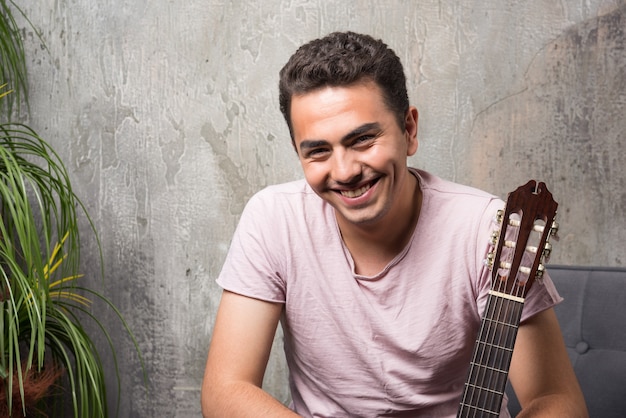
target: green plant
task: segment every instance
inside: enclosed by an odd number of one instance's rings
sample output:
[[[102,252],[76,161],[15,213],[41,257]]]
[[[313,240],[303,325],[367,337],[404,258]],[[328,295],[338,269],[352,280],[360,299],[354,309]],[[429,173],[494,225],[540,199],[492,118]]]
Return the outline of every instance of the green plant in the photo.
[[[22,40],[19,34],[19,28],[13,16],[12,10],[5,0],[0,0],[0,80],[6,83],[11,80],[15,94],[14,96],[8,96],[0,105],[0,114],[4,123],[13,112],[13,105],[17,103],[19,111],[19,105],[23,100],[27,100],[27,96],[28,88],[26,74],[27,76],[25,55]],[[11,0],[11,5],[24,16],[20,9]]]
[[[108,417],[107,396],[103,367],[98,349],[83,327],[81,319],[90,318],[104,334],[113,353],[119,393],[119,373],[113,345],[104,326],[90,310],[91,299],[103,300],[119,317],[139,352],[137,344],[121,314],[105,296],[78,284],[81,276],[78,272],[80,249],[78,214],[84,214],[97,238],[96,231],[83,205],[72,189],[67,169],[55,151],[26,124],[8,122],[27,96],[25,55],[20,33],[7,1],[0,0],[0,75],[17,92],[13,98],[7,84],[0,86],[0,185],[0,378],[4,384],[0,388],[8,411],[26,414],[29,383],[45,378],[54,383],[62,371],[71,399],[74,417]],[[10,5],[22,13],[11,0]]]

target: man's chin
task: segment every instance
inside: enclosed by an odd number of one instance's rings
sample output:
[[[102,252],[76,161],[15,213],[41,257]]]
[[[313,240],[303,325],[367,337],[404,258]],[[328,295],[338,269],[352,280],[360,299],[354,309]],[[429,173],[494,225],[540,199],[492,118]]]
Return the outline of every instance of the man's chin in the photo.
[[[335,206],[335,211],[337,215],[343,222],[351,224],[356,226],[363,227],[372,226],[379,222],[382,217],[380,213],[373,213],[370,211],[360,210],[344,210],[346,209],[338,210]]]

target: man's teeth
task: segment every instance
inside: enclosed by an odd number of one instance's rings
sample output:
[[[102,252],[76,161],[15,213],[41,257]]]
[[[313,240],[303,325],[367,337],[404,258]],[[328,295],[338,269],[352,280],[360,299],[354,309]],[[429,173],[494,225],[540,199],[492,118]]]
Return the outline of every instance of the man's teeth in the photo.
[[[355,198],[361,196],[371,188],[372,187],[368,184],[358,189],[352,190],[347,190],[341,191],[342,196],[350,198]]]

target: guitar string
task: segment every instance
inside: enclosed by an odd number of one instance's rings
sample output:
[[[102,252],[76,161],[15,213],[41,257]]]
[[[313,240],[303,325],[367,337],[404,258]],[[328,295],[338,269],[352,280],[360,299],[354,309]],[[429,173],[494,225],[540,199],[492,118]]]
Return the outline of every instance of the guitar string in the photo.
[[[488,317],[494,317],[493,313],[497,312],[496,318],[500,318],[505,323],[489,321],[486,329],[482,323],[478,338],[484,342],[482,346],[478,345],[475,351],[473,363],[470,367],[470,376],[474,375],[481,380],[478,388],[474,387],[465,389],[468,393],[471,388],[470,404],[481,403],[489,411],[493,411],[494,414],[501,409],[503,391],[502,386],[503,373],[506,377],[512,353],[507,350],[509,345],[513,345],[517,332],[517,328],[506,324],[512,324],[521,311],[522,303],[501,297],[493,297],[489,295],[487,309]],[[512,285],[508,293],[506,289],[506,280],[512,280],[508,277],[505,281],[497,279],[495,290],[505,294],[509,293],[515,296],[520,296],[520,288]],[[519,231],[515,228],[504,227],[506,235],[512,230],[514,236]],[[483,364],[483,368],[477,368],[477,372],[473,369],[477,367],[474,363]],[[467,402],[465,393],[461,408]],[[474,408],[474,416],[477,412],[479,408]],[[480,357],[481,361],[477,362],[476,356]],[[487,373],[490,367],[492,367],[491,373]],[[480,388],[488,388],[481,392]],[[495,266],[498,272],[500,266]],[[510,241],[510,236],[505,237]],[[488,383],[484,384],[487,377]],[[506,385],[506,378],[503,383]],[[508,314],[508,318],[503,317]],[[511,214],[515,216],[520,214]],[[517,237],[512,242],[516,241]]]
[[[502,332],[499,332],[497,344],[498,349],[495,352],[495,357],[492,364],[496,371],[491,374],[492,378],[489,383],[489,387],[492,391],[488,394],[489,400],[488,404],[490,410],[495,411],[497,407],[499,411],[502,406],[502,393],[508,377],[508,369],[512,355],[513,345],[510,345],[512,336],[511,334],[517,331],[509,325],[513,323],[517,314],[519,302],[501,297],[501,301],[497,318],[501,319],[504,323],[498,324]],[[505,280],[500,281],[501,293],[512,294],[515,292],[517,276],[509,269]],[[506,227],[505,240],[518,243],[520,229],[517,227],[510,228]],[[519,225],[518,220],[522,217],[520,213],[512,212],[506,221],[508,225]],[[507,253],[506,261],[511,265],[518,249],[517,246],[513,246]],[[505,245],[504,248],[510,248]]]
[[[477,406],[480,402],[483,393],[479,388],[484,384],[485,370],[480,366],[484,364],[485,358],[486,345],[479,342],[485,340],[485,335],[488,335],[493,325],[482,319],[478,336],[478,342],[474,351],[473,358],[470,367],[468,383],[474,381],[473,385],[466,387],[464,397],[461,406],[461,410],[467,407],[469,408],[473,406],[472,415],[475,417],[478,410]],[[487,317],[491,315],[494,308],[492,303],[498,300],[490,294],[487,300],[486,313]],[[498,266],[491,266],[497,270],[492,274],[492,283],[493,281],[493,275],[498,273]],[[494,250],[492,246],[491,251]]]
[[[482,362],[478,359],[482,357],[481,351],[485,348],[478,343],[475,346],[473,357],[470,367],[470,372],[466,386],[466,399],[464,399],[461,405],[462,409],[469,409],[472,417],[475,417],[476,411],[477,400],[475,399],[477,386],[476,381],[479,377],[480,370],[478,365]],[[478,341],[480,341],[483,334],[486,322],[481,320],[481,328],[478,334]],[[489,296],[486,307],[488,311],[490,307],[491,297]],[[471,416],[466,414],[465,416],[469,417]]]
[[[499,379],[502,368],[500,359],[504,354],[502,342],[502,334],[506,329],[504,324],[499,321],[503,321],[507,311],[506,307],[509,305],[508,300],[503,297],[497,297],[496,314],[492,316],[493,320],[493,329],[490,336],[490,358],[488,358],[488,367],[492,367],[488,375],[487,382],[483,387],[487,388],[485,404],[488,411],[494,411],[497,394],[493,392]],[[507,291],[504,283],[501,283],[505,288],[500,290]]]
[[[493,384],[494,369],[488,374],[488,368],[491,364],[495,368],[497,365],[497,356],[499,351],[497,346],[500,341],[496,341],[498,325],[493,319],[502,318],[502,309],[504,302],[504,298],[497,296],[490,296],[494,301],[494,306],[489,308],[493,310],[489,314],[489,325],[487,329],[488,333],[484,337],[483,358],[481,362],[483,365],[480,387],[481,394],[479,397],[480,404],[484,405],[487,410],[492,410],[493,398],[490,391]],[[506,293],[506,276],[500,274],[500,266],[496,264],[496,277],[495,290],[501,293]],[[510,230],[508,227],[507,222],[503,222],[502,228],[506,231],[503,236],[507,241]],[[504,260],[508,261],[508,253],[506,245],[502,245],[502,250],[501,257],[504,256]]]
[[[481,388],[484,382],[484,368],[480,365],[484,365],[486,345],[480,342],[485,340],[485,337],[489,331],[491,324],[483,319],[482,322],[483,325],[480,333],[478,337],[477,352],[479,358],[475,360],[474,368],[475,367],[471,398],[469,404],[473,406],[472,417],[475,417],[479,406],[481,402],[482,391]],[[490,316],[493,308],[493,303],[495,299],[491,294],[487,301],[487,305],[485,315],[486,317]]]
[[[474,400],[475,390],[475,385],[469,385],[474,380],[478,362],[477,357],[481,348],[479,344],[476,344],[474,350],[472,361],[470,365],[468,380],[466,384],[465,390],[464,397],[461,404],[461,410],[459,414],[461,417],[461,412],[465,410],[475,404]],[[481,321],[478,337],[480,340],[480,336],[483,332],[485,323]],[[468,416],[467,414],[462,416]]]
[[[478,410],[477,406],[480,401],[481,393],[479,389],[483,382],[479,382],[479,380],[484,380],[484,370],[480,368],[480,364],[484,364],[484,360],[486,347],[484,344],[480,344],[480,341],[484,341],[484,336],[489,330],[492,324],[487,324],[485,320],[481,320],[480,328],[477,341],[469,371],[468,382],[465,389],[459,413],[460,416],[462,411],[467,408],[471,408],[472,417],[475,417]],[[486,314],[488,316],[492,314],[494,300],[497,300],[490,294],[487,299]],[[493,264],[491,273],[492,289],[494,285],[493,280],[499,280],[492,277],[498,274],[499,266]],[[504,227],[497,222],[493,222],[499,227]],[[492,245],[490,251],[495,251],[494,245]]]
[[[507,349],[500,350],[496,368],[502,371],[502,375],[494,373],[495,382],[491,382],[490,387],[495,390],[491,394],[490,410],[495,410],[498,404],[501,406],[504,389],[508,379],[508,372],[512,358],[517,333],[523,307],[523,302],[519,302],[514,300],[503,300],[503,305],[506,305],[504,314],[508,317],[504,318],[503,328],[498,345]],[[518,268],[514,278],[510,283],[510,290],[508,293],[518,297],[524,297],[526,286],[528,282],[528,277],[521,277],[525,274]],[[521,265],[533,258],[527,253],[527,243],[524,242]],[[516,229],[516,236],[513,242],[519,242],[520,238],[519,229]],[[513,252],[515,255],[519,248]],[[509,347],[512,351],[507,351]]]
[[[496,297],[494,310],[490,316],[491,320],[489,325],[486,344],[487,357],[483,363],[484,367],[481,385],[483,392],[481,402],[487,410],[494,412],[501,409],[502,376],[506,374],[504,368],[510,355],[506,343],[510,327],[506,327],[510,322],[512,313],[515,309],[515,302],[503,297]],[[519,234],[519,228],[508,228],[514,224],[514,218],[520,215],[512,212],[503,224],[505,241],[516,242]],[[507,283],[511,285],[510,289],[514,289],[516,282],[512,281],[510,268],[506,274],[500,275],[498,268],[497,281],[497,291],[504,294],[509,294]],[[507,245],[502,245],[502,254],[505,260],[510,264],[515,253],[514,247],[510,250]]]
[[[471,395],[469,404],[473,406],[472,413],[472,417],[475,417],[478,410],[478,407],[482,393],[480,388],[484,382],[484,369],[480,366],[484,364],[486,345],[479,342],[486,340],[484,336],[488,334],[492,324],[482,319],[481,321],[481,328],[478,337],[478,343],[476,346],[475,354],[472,365],[473,385],[471,388]],[[487,304],[485,314],[486,318],[492,314],[494,300],[496,299],[490,294],[487,299]],[[496,268],[496,272],[492,274],[492,282],[493,280],[493,274],[497,274],[497,265],[492,268]]]

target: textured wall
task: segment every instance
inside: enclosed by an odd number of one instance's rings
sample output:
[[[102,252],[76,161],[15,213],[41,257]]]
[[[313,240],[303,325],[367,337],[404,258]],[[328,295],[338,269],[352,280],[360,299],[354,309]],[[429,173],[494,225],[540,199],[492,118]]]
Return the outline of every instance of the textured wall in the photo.
[[[623,166],[626,123],[626,54],[625,50],[626,2],[617,0],[541,1],[377,1],[267,0],[254,5],[244,1],[92,0],[18,1],[41,32],[47,50],[30,28],[25,30],[30,70],[32,116],[30,122],[61,154],[100,234],[104,255],[105,283],[98,282],[99,261],[94,240],[85,234],[83,268],[91,285],[101,287],[125,315],[142,349],[150,381],[149,393],[143,390],[138,360],[113,313],[103,307],[95,307],[118,345],[123,387],[120,417],[190,417],[199,415],[199,389],[219,292],[215,281],[241,210],[252,193],[266,185],[300,177],[300,170],[277,105],[277,71],[300,43],[333,30],[352,29],[382,37],[397,51],[406,66],[411,98],[420,110],[420,150],[412,163],[453,180],[483,188],[502,195],[532,177],[545,180],[560,204],[561,238],[552,261],[556,263],[623,266],[626,262],[626,177]],[[282,400],[289,398],[284,385],[285,369],[278,350],[273,356],[265,385]]]

